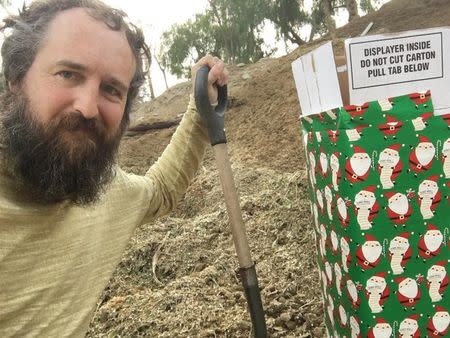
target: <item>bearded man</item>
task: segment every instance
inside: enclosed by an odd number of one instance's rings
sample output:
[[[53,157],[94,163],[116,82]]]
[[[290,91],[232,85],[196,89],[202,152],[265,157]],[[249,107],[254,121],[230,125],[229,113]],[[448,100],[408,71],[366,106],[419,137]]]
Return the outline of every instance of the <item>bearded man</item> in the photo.
[[[207,141],[206,130],[195,109],[192,97],[183,120],[160,159],[142,176],[127,174],[116,165],[116,154],[121,138],[128,125],[130,110],[145,76],[144,60],[149,54],[141,30],[127,22],[125,14],[96,0],[39,0],[24,8],[19,15],[5,19],[6,38],[2,47],[3,68],[8,87],[1,99],[0,134],[0,336],[80,337],[85,335],[98,298],[119,262],[126,245],[136,227],[171,211],[184,194],[201,161]],[[192,68],[193,78],[199,66],[208,65],[211,69],[208,80],[210,102],[217,101],[217,86],[226,85],[228,77],[224,62],[207,55]]]

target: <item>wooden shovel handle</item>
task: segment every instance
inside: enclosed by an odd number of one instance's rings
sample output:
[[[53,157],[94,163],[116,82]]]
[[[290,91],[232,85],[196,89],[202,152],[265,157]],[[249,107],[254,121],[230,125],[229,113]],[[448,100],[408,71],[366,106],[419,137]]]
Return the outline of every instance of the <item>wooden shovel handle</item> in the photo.
[[[223,192],[232,232],[234,242],[239,263],[241,268],[247,268],[253,265],[253,262],[251,258],[250,250],[242,217],[242,215],[239,203],[239,198],[235,186],[228,154],[226,143],[213,146],[213,148],[221,182]]]

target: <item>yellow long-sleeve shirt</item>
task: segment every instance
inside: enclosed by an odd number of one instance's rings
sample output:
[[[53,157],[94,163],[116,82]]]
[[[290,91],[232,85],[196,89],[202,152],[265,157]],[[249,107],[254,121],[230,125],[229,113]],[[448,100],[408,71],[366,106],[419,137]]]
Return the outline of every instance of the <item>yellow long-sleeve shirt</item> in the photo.
[[[200,163],[207,141],[206,131],[197,113],[192,96],[187,111],[170,144],[159,159],[144,176],[128,174],[118,168],[116,176],[99,203],[93,206],[81,207],[65,202],[48,206],[27,202],[17,192],[17,181],[0,162],[0,337],[83,337],[88,328],[97,301],[120,260],[126,246],[136,227],[169,212],[183,196]]]

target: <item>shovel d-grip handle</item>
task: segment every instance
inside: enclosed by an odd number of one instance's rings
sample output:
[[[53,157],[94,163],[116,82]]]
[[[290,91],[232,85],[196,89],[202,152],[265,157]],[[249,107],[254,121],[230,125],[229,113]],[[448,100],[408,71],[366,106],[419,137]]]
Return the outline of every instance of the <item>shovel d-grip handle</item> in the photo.
[[[207,128],[211,144],[213,146],[217,144],[222,144],[227,142],[224,127],[224,117],[227,104],[227,86],[217,86],[218,92],[218,103],[216,107],[213,107],[210,102],[208,94],[208,76],[210,69],[208,66],[203,66],[197,71],[194,89],[194,93],[197,110],[205,123]]]

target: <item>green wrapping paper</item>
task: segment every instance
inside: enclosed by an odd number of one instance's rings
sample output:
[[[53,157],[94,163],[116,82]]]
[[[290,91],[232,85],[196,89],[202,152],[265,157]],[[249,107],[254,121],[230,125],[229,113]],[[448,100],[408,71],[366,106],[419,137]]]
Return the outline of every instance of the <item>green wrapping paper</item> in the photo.
[[[450,306],[448,286],[450,205],[450,115],[434,116],[430,92],[406,95],[368,103],[361,106],[347,106],[301,119],[309,176],[309,189],[317,247],[327,332],[330,337],[449,337]]]

